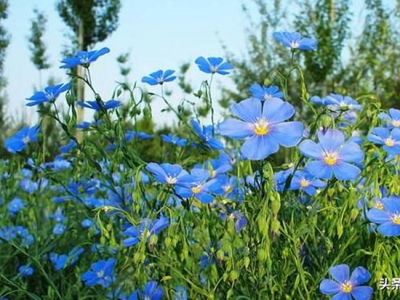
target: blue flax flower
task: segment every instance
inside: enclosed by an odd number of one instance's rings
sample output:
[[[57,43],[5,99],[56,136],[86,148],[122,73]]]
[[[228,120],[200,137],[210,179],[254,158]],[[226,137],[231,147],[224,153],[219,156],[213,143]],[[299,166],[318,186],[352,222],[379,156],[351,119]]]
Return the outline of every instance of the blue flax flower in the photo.
[[[91,269],[86,272],[81,276],[81,280],[83,280],[86,286],[92,286],[98,284],[106,288],[110,286],[114,282],[115,278],[113,274],[116,261],[114,258],[111,258],[107,260],[101,260],[96,262],[91,265]]]
[[[227,119],[219,125],[219,130],[222,135],[237,139],[248,138],[241,148],[241,152],[247,159],[254,160],[261,160],[278,151],[280,145],[286,147],[296,146],[303,134],[303,125],[299,122],[283,122],[294,115],[295,111],[294,107],[290,104],[278,98],[273,98],[263,103],[255,99],[247,99],[232,105],[231,112],[242,120],[232,119]]]
[[[293,50],[297,49],[304,50],[316,50],[317,45],[317,41],[313,39],[309,38],[302,38],[302,37],[299,33],[295,32],[275,32],[273,35],[274,38],[280,42],[285,46],[292,49]]]
[[[176,76],[173,76],[174,70],[169,70],[170,69],[163,71],[164,70],[159,70],[150,74],[149,76],[144,76],[141,81],[150,85],[161,85],[165,82],[170,82],[176,79]]]
[[[76,55],[76,56],[66,58],[61,61],[64,64],[59,67],[62,68],[73,68],[80,65],[84,67],[88,68],[92,62],[96,61],[99,57],[106,54],[110,52],[110,49],[106,47],[103,48],[99,50],[87,51],[79,51]]]
[[[98,111],[101,111],[102,109],[97,101],[78,101],[77,104],[82,107],[84,107]],[[104,107],[105,110],[113,109],[117,107],[121,106],[121,102],[117,100],[111,100],[104,102],[103,103],[100,99],[101,102],[100,102]]]
[[[312,196],[316,193],[317,189],[324,188],[327,184],[319,179],[316,179],[313,175],[306,171],[297,170],[294,175],[291,181],[290,188],[290,190],[302,190],[310,196]]]
[[[44,103],[51,102],[55,101],[60,94],[70,89],[71,86],[70,83],[66,83],[68,84],[60,84],[53,86],[49,86],[44,89],[44,91],[41,91],[37,92],[29,98],[25,99],[31,101],[26,104],[26,106],[33,106]]]
[[[379,144],[384,146],[382,147],[388,154],[392,155],[396,155],[400,154],[400,128],[395,128],[391,130],[388,129],[390,128],[380,127],[377,127],[373,128],[371,133],[367,136],[368,140],[376,144]]]
[[[304,156],[316,159],[307,163],[306,168],[309,172],[317,178],[331,179],[333,175],[340,180],[353,180],[360,174],[360,168],[350,163],[362,163],[364,156],[364,154],[359,145],[354,142],[350,141],[345,142],[345,136],[340,130],[332,129],[328,129],[325,133],[321,130],[318,134],[319,144],[311,140],[304,140],[299,146],[300,151]]]
[[[370,279],[371,275],[366,269],[362,267],[358,267],[354,269],[350,276],[349,266],[345,264],[340,265],[334,266],[329,269],[330,274],[334,280],[329,279],[325,279],[321,282],[320,287],[320,291],[324,294],[329,295],[336,294],[330,299],[339,300],[349,300],[353,299],[360,300],[366,300],[371,299],[373,291],[372,287],[366,286],[359,286],[366,282]]]
[[[21,151],[25,148],[27,144],[31,142],[35,142],[37,139],[37,134],[38,126],[35,126],[31,127],[25,127],[23,128],[19,131],[12,137],[5,140],[4,144],[8,151],[12,153],[15,153]]]
[[[393,109],[389,109],[389,113],[380,113],[378,116],[380,119],[386,122],[386,126],[391,129],[394,128],[400,128],[400,110],[392,108]]]
[[[394,196],[386,197],[381,200],[381,204],[371,209],[367,212],[367,216],[370,221],[374,223],[380,224],[377,228],[378,232],[385,236],[389,237],[396,236],[400,236],[400,197]]]
[[[22,209],[24,208],[24,203],[22,199],[20,198],[15,198],[9,202],[7,208],[8,206],[8,210],[11,215],[15,215],[17,213]]]
[[[21,265],[18,269],[19,275],[22,277],[27,277],[33,275],[34,271],[35,270],[31,267],[27,265]]]
[[[129,237],[123,241],[123,245],[127,247],[136,245],[144,237],[147,241],[152,234],[157,235],[165,228],[169,226],[169,222],[168,218],[162,217],[152,221],[148,219],[144,219],[142,223],[138,227],[131,226],[122,233]]]
[[[193,197],[199,200],[203,203],[208,204],[214,200],[214,196],[211,195],[210,192],[216,193],[221,189],[220,184],[216,179],[208,180],[210,177],[208,170],[193,168],[191,171],[191,181],[184,186],[180,186],[176,188],[176,193],[182,197],[186,198]]]
[[[191,118],[190,122],[194,131],[206,145],[212,149],[216,150],[220,150],[224,149],[224,147],[221,141],[213,137],[213,126],[211,125],[205,126],[201,126],[196,120],[192,119]]]
[[[150,281],[146,283],[146,284],[142,289],[138,289],[136,290],[130,295],[126,298],[123,299],[130,300],[137,300],[141,299],[150,300],[162,300],[164,295],[162,287],[155,281]]]
[[[271,99],[272,98],[278,98],[283,99],[283,94],[279,89],[278,87],[273,85],[268,87],[259,85],[259,84],[254,83],[256,84],[251,85],[250,89],[249,90],[251,93],[253,98],[254,98],[258,99],[262,101]]]
[[[195,61],[201,71],[206,73],[213,74],[217,73],[221,75],[227,75],[233,68],[231,64],[227,62],[223,62],[223,58],[219,57],[208,57],[207,59],[203,57],[198,57]]]
[[[190,182],[191,179],[188,176],[188,172],[183,169],[180,165],[174,164],[165,163],[161,164],[154,163],[150,163],[146,165],[146,169],[152,173],[157,181],[164,184],[171,185],[181,185]]]

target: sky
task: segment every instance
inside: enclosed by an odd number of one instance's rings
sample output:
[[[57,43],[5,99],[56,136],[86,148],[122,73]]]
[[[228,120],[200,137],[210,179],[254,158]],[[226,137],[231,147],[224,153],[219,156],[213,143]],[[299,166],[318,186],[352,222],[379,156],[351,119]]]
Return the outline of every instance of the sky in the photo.
[[[99,58],[90,68],[93,81],[95,87],[104,100],[110,99],[118,81],[122,80],[116,58],[123,53],[130,52],[129,64],[132,70],[129,76],[129,82],[145,86],[140,81],[142,77],[160,69],[171,69],[178,70],[182,63],[193,62],[187,77],[194,87],[199,87],[203,80],[208,80],[209,76],[199,71],[193,61],[200,56],[226,56],[221,43],[226,45],[229,51],[242,58],[246,51],[246,40],[245,29],[249,23],[242,11],[242,2],[249,6],[251,15],[257,17],[253,1],[245,0],[123,0],[118,29],[107,40],[96,45],[94,49],[109,47],[112,52]],[[44,39],[51,65],[50,69],[43,72],[42,77],[45,84],[46,78],[54,77],[57,83],[68,82],[65,70],[59,68],[63,46],[69,45],[65,34],[69,31],[55,10],[55,0],[9,0],[9,17],[3,24],[11,34],[11,42],[8,48],[5,64],[5,75],[8,80],[7,92],[8,98],[7,114],[18,121],[22,118],[30,125],[36,121],[36,107],[25,107],[26,98],[32,95],[35,87],[39,85],[38,72],[30,60],[31,54],[28,48],[28,39],[34,7],[44,12],[48,19],[47,28]],[[213,82],[215,94],[218,86],[234,86],[228,77],[218,76]],[[171,83],[167,86],[174,89],[172,104],[177,104],[183,95],[175,92],[176,83]],[[163,106],[154,107],[153,115],[157,115]],[[159,87],[148,87],[149,91],[159,92]],[[294,29],[285,27],[281,31],[291,31]],[[360,8],[354,8],[356,18]],[[88,94],[86,100],[92,100],[92,95]]]
[[[192,62],[199,56],[225,56],[221,41],[233,52],[239,54],[245,52],[245,28],[247,21],[242,12],[240,0],[165,0],[161,1],[137,0],[133,1],[123,0],[118,29],[105,41],[96,45],[95,49],[108,46],[112,52],[100,58],[90,68],[94,85],[104,100],[111,97],[117,81],[122,80],[116,59],[121,53],[130,52],[130,65],[132,70],[129,76],[131,83],[140,82],[142,77],[159,69],[171,69],[178,70],[181,63]],[[26,98],[30,97],[39,83],[38,72],[30,60],[31,54],[28,48],[28,39],[34,7],[44,12],[48,19],[47,28],[44,39],[52,67],[42,73],[43,81],[50,76],[56,77],[56,82],[66,82],[65,70],[59,69],[63,45],[69,45],[65,34],[69,31],[56,13],[54,0],[10,0],[9,15],[4,25],[11,34],[11,41],[7,54],[5,65],[5,74],[8,80],[7,93],[8,101],[7,113],[13,117],[23,114],[27,123],[35,121],[35,107],[25,107]],[[189,73],[189,79],[195,87],[199,86],[202,80],[208,80],[209,76],[197,70],[193,64]],[[215,86],[228,83],[229,79],[221,77],[214,82]],[[159,92],[158,87],[154,87],[154,91]],[[89,93],[87,100],[91,97]]]

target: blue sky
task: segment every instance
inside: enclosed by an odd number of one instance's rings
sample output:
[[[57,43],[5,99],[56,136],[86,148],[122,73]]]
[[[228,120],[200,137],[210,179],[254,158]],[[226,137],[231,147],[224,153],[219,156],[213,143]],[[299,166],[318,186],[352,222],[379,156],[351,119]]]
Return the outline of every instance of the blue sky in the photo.
[[[107,40],[97,45],[96,49],[106,46],[111,49],[111,53],[102,57],[91,67],[94,84],[104,99],[110,98],[117,81],[121,79],[116,61],[117,56],[127,51],[131,52],[130,63],[132,70],[130,77],[131,82],[140,81],[141,77],[159,69],[177,69],[184,62],[194,61],[198,56],[225,56],[221,44],[221,40],[235,53],[245,53],[245,38],[244,29],[247,22],[241,10],[241,1],[227,0],[171,0],[155,1],[141,0],[129,1],[125,0],[120,15],[119,27]],[[32,121],[34,114],[35,108],[25,107],[25,98],[31,96],[34,86],[38,85],[38,74],[30,60],[31,53],[28,48],[28,38],[30,26],[30,21],[33,17],[33,8],[37,8],[45,13],[48,19],[45,41],[52,66],[49,70],[43,72],[43,82],[50,76],[54,76],[61,82],[67,80],[64,70],[59,69],[62,46],[68,43],[64,33],[68,31],[60,19],[54,8],[55,0],[11,0],[9,10],[9,16],[5,24],[12,37],[11,43],[8,49],[5,67],[5,73],[8,79],[8,113],[12,115],[25,114],[25,120]],[[194,86],[209,77],[192,67],[189,76]],[[222,78],[216,84],[225,84],[230,80]]]
[[[111,48],[111,53],[104,56],[91,66],[92,79],[96,88],[104,100],[109,100],[117,82],[121,80],[116,59],[120,53],[131,52],[130,63],[132,70],[129,77],[131,83],[139,82],[142,77],[159,69],[178,69],[183,62],[192,62],[199,56],[224,56],[221,41],[237,56],[243,56],[246,52],[245,28],[248,22],[241,9],[242,2],[249,4],[251,13],[256,15],[251,0],[122,0],[119,27],[107,40],[97,45],[95,50],[105,46]],[[62,46],[69,44],[65,34],[67,30],[55,10],[55,0],[11,0],[9,10],[9,16],[4,25],[13,37],[7,53],[5,68],[5,74],[9,80],[7,88],[9,103],[7,109],[8,114],[19,119],[22,113],[29,124],[35,122],[36,108],[25,107],[25,99],[33,94],[34,86],[38,86],[38,74],[30,60],[31,53],[28,48],[28,38],[33,11],[35,7],[44,12],[48,19],[45,41],[52,67],[43,73],[43,82],[52,75],[60,83],[66,81],[65,70],[59,70]],[[200,73],[194,64],[188,74],[193,86],[198,87],[202,80],[210,79],[207,75]],[[231,84],[229,79],[221,76],[214,81],[214,86]],[[360,7],[353,3],[355,20],[359,18]],[[173,94],[175,104],[183,97],[178,91]],[[294,28],[281,28],[282,31],[290,31]],[[92,100],[89,93],[86,100]],[[177,84],[169,83],[170,88]],[[157,107],[154,114],[162,108]]]

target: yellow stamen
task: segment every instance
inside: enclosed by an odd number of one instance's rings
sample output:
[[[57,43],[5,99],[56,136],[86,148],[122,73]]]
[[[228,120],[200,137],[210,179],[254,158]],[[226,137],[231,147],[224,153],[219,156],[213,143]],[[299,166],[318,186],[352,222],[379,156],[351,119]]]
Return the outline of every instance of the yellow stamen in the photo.
[[[302,178],[300,182],[300,186],[304,188],[309,186],[310,184],[310,182],[304,178]]]
[[[168,184],[175,184],[177,182],[177,178],[176,177],[168,176],[166,180]]]
[[[398,213],[394,214],[392,216],[392,222],[397,225],[400,225],[400,214]]]
[[[338,154],[335,152],[326,152],[323,159],[324,159],[324,162],[329,165],[335,165],[337,163],[338,159]]]
[[[396,141],[391,138],[386,138],[384,142],[386,146],[390,147],[394,146],[395,142]]]
[[[392,123],[393,127],[397,127],[396,128],[400,127],[400,120],[393,120]]]
[[[254,133],[257,135],[265,135],[269,132],[268,123],[265,119],[259,119],[254,125]]]
[[[352,289],[353,291],[353,286],[351,282],[349,281],[344,281],[346,282],[342,283],[341,288],[342,292],[347,293],[351,293]]]
[[[201,192],[202,191],[202,187],[201,185],[197,185],[197,186],[191,188],[192,193],[197,194]]]
[[[384,206],[382,202],[379,202],[375,203],[375,208],[379,210],[383,210],[384,208]]]

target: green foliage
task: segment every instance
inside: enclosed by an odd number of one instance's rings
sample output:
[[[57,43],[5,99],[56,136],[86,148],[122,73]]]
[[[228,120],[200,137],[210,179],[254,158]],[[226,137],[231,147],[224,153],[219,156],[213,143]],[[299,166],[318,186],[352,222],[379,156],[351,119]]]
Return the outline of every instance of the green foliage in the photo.
[[[88,0],[84,1],[76,0],[58,0],[56,7],[60,16],[67,26],[70,28],[78,42],[78,37],[83,26],[83,32],[82,43],[80,50],[86,51],[97,43],[105,40],[118,26],[118,16],[121,6],[121,0]]]
[[[48,69],[50,66],[46,52],[46,45],[43,40],[43,35],[44,37],[46,27],[47,19],[43,12],[36,9],[33,10],[35,17],[31,21],[31,31],[30,35],[28,39],[29,43],[29,48],[31,52],[31,61],[39,71],[44,69]]]

